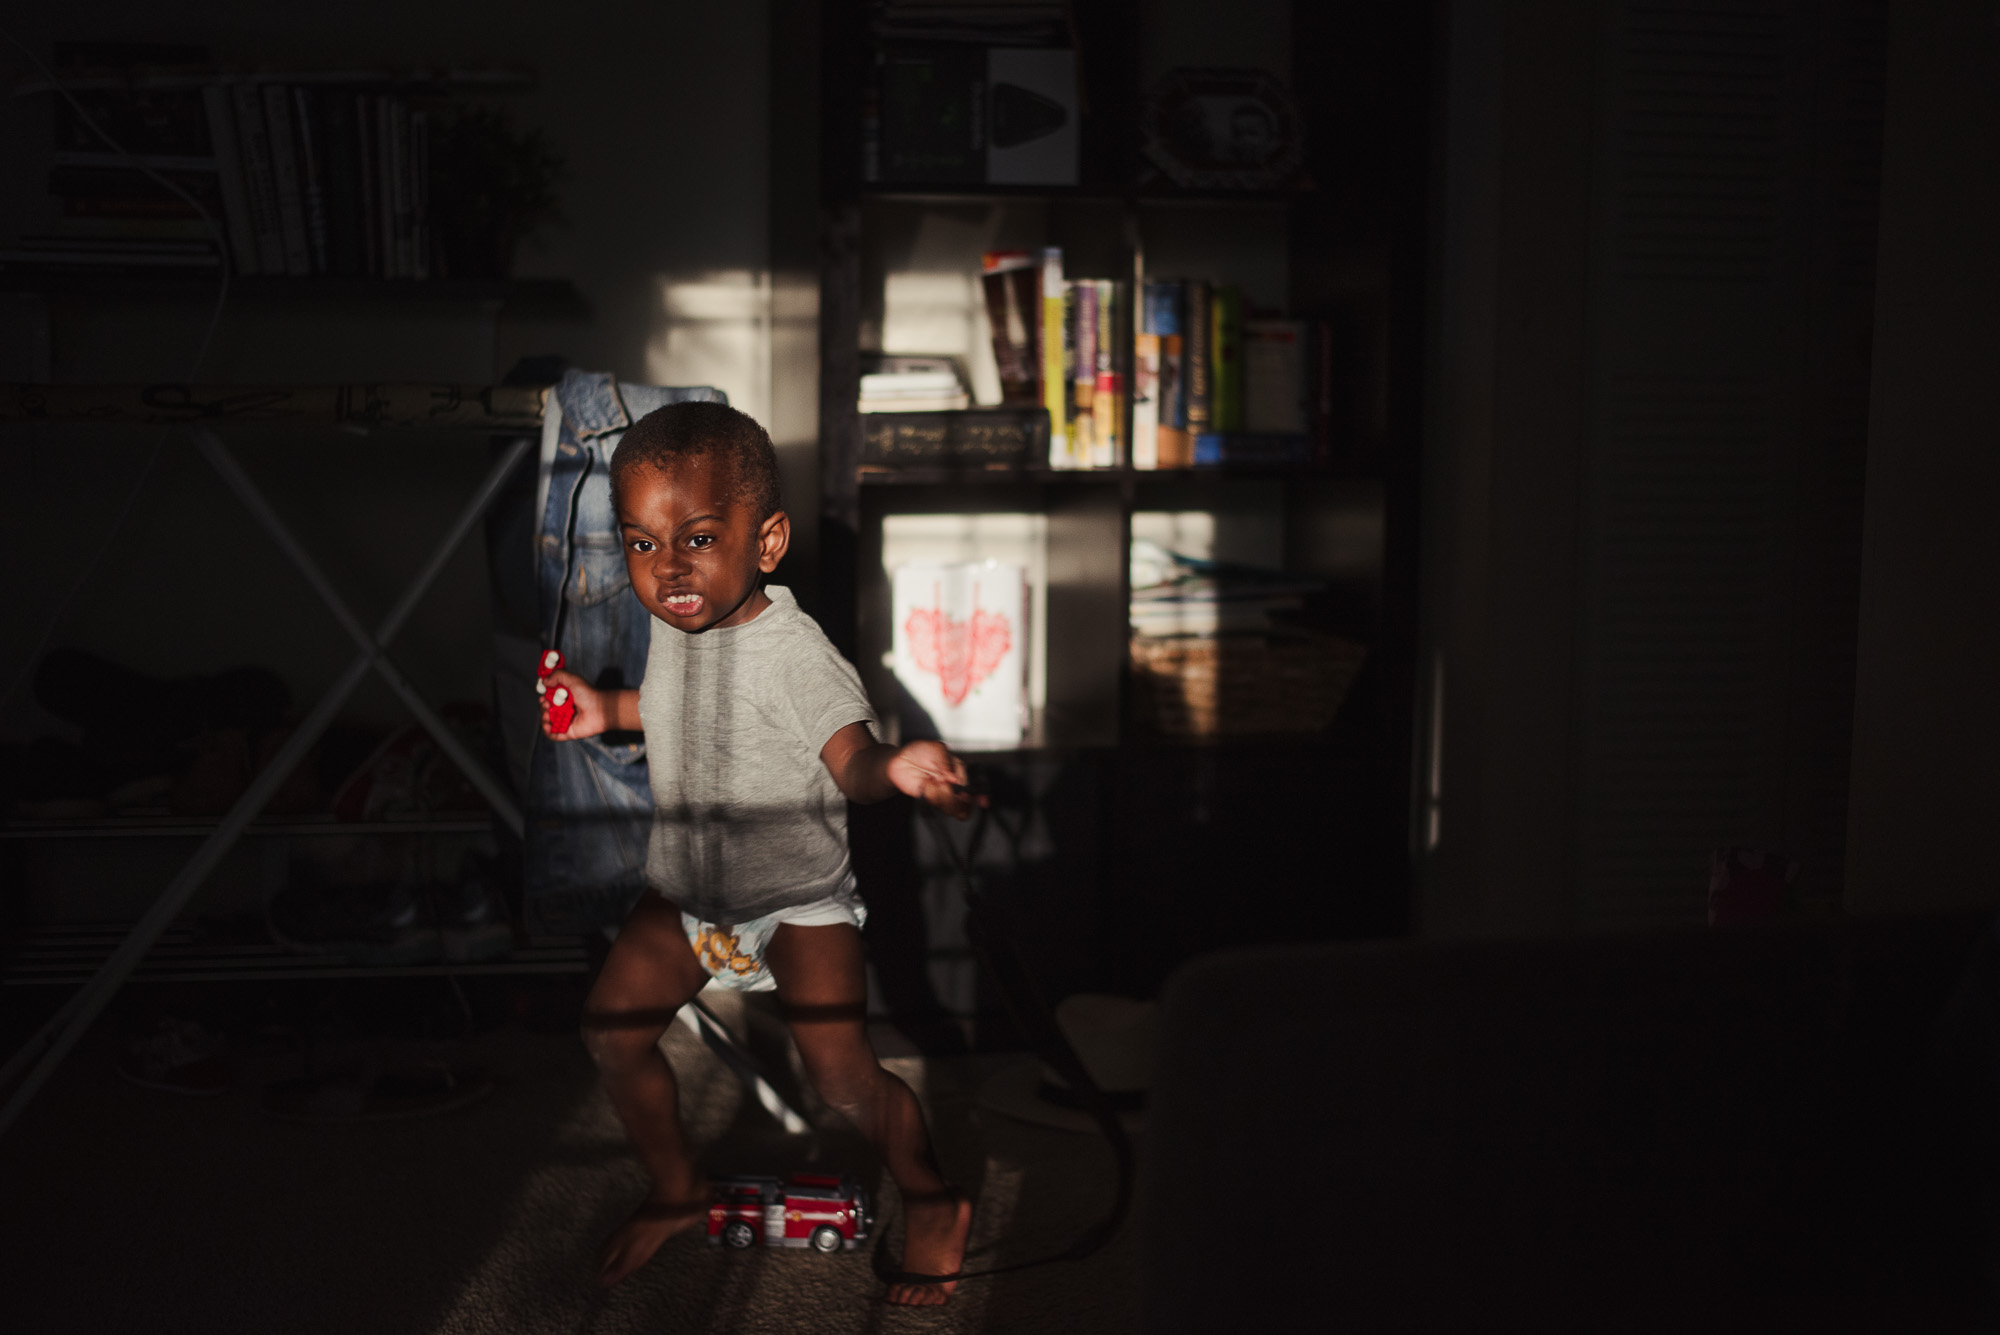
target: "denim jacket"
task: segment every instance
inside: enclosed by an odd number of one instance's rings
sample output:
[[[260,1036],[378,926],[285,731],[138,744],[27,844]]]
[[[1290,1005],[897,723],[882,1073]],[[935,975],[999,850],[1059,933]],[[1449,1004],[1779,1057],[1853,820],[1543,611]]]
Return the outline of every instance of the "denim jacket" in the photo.
[[[536,565],[542,643],[562,650],[567,667],[603,689],[636,689],[645,673],[650,616],[630,590],[610,492],[609,463],[631,422],[670,402],[727,400],[721,390],[618,384],[610,374],[569,370],[551,393],[549,412],[561,414],[559,428],[541,460],[544,502],[537,538]],[[574,931],[618,923],[644,887],[644,864],[653,806],[642,740],[627,733],[556,743],[537,735],[530,761],[525,888],[532,923],[544,931]]]

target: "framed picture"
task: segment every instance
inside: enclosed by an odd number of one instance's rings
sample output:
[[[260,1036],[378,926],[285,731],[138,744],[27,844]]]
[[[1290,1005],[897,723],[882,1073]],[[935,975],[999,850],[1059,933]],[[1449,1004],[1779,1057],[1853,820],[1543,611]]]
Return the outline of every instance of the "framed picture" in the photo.
[[[1256,70],[1224,69],[1180,69],[1169,74],[1148,97],[1143,114],[1144,156],[1172,182],[1185,189],[1258,191],[1280,189],[1292,183],[1303,165],[1302,119],[1287,89],[1271,74]]]

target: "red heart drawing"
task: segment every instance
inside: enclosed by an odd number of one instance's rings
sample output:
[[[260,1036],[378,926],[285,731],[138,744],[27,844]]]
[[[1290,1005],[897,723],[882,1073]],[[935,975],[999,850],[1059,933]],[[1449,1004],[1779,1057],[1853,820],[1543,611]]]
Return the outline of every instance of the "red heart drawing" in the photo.
[[[1011,626],[1006,615],[977,609],[977,584],[972,591],[975,609],[969,622],[952,618],[940,608],[910,610],[904,628],[918,670],[938,675],[947,704],[959,705],[975,686],[990,676],[1011,646]],[[934,587],[934,600],[942,601]]]

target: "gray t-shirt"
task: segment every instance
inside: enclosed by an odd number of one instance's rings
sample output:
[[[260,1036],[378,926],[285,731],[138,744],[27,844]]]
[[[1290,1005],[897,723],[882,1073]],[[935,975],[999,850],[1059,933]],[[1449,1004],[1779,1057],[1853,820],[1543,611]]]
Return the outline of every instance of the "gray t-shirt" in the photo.
[[[852,889],[844,798],[819,756],[824,745],[842,727],[859,721],[874,729],[875,718],[856,672],[783,586],[766,588],[772,604],[748,623],[689,635],[655,618],[639,701],[655,804],[646,868],[649,886],[703,922],[736,924]]]

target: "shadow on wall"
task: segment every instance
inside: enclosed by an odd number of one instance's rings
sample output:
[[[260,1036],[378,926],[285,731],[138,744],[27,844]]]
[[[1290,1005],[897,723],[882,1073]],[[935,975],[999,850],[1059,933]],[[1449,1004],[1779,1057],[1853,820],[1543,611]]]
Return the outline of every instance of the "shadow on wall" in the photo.
[[[775,281],[767,269],[721,268],[656,274],[653,324],[645,352],[646,380],[659,385],[712,385],[725,391],[731,404],[752,416],[770,432],[778,454],[785,507],[793,522],[792,550],[775,581],[794,588],[810,611],[817,585],[817,282]]]

